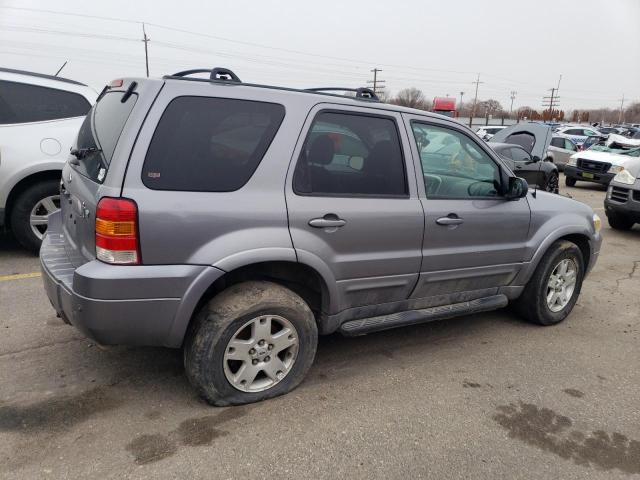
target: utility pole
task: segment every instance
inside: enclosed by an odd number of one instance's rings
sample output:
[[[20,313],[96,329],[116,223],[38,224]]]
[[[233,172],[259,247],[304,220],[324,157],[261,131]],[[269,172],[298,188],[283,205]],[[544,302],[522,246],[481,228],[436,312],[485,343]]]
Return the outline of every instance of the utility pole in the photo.
[[[386,80],[379,80],[377,77],[378,72],[382,72],[382,70],[377,68],[373,68],[375,69],[370,70],[373,74],[373,80],[369,80],[366,82],[373,85],[373,90],[376,95],[381,92],[381,90],[385,88],[384,85],[380,85],[386,82],[384,81]]]
[[[463,95],[466,93],[463,91],[458,92],[460,93],[460,104],[458,109],[457,109],[459,113],[459,109],[462,108],[463,99]]]
[[[54,76],[56,76],[57,77],[64,67],[67,65],[68,61],[65,61],[62,66],[58,69]]]
[[[149,77],[149,71],[148,50],[148,43],[151,39],[147,36],[144,23],[142,23],[143,37],[144,46],[145,52],[145,60],[146,72],[146,76]]]
[[[623,110],[624,102],[625,98],[623,93],[621,101],[619,117],[618,124],[621,124],[623,120]]]
[[[511,117],[513,109],[513,104],[517,94],[517,91],[511,91],[510,94],[511,103],[510,108],[510,117]]]
[[[476,81],[472,82],[472,84],[475,84],[475,95],[472,109],[471,114],[469,121],[469,126],[471,129],[472,125],[473,117],[474,117],[476,108],[479,84],[485,83],[480,81],[480,72],[479,74],[478,72]]]
[[[549,109],[549,121],[551,121],[553,116],[553,109],[559,106],[559,98],[560,98],[557,94],[558,88],[554,87],[548,90],[551,91],[551,96],[543,96],[542,106],[546,108],[548,105]]]

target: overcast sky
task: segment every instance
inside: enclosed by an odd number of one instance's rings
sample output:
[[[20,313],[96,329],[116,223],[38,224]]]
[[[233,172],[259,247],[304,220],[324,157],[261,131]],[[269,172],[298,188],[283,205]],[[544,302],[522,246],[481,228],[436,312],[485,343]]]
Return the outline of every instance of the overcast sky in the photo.
[[[188,68],[222,66],[233,69],[243,81],[298,87],[327,86],[363,86],[371,77],[370,68],[378,67],[391,93],[412,85],[422,90],[428,98],[449,94],[458,98],[463,90],[465,101],[473,99],[475,76],[480,72],[479,99],[497,98],[508,111],[510,91],[518,91],[513,107],[525,106],[540,107],[543,96],[562,79],[560,87],[561,108],[619,107],[623,93],[627,103],[640,100],[640,0],[547,0],[511,1],[507,0],[387,1],[332,1],[277,0],[193,1],[110,0],[98,2],[83,0],[0,0],[0,66],[53,74],[65,60],[70,61],[60,75],[90,84],[97,90],[113,78],[145,75],[141,20],[148,23],[150,76],[159,76]],[[52,10],[81,15],[118,18],[122,21],[55,14],[25,9]]]

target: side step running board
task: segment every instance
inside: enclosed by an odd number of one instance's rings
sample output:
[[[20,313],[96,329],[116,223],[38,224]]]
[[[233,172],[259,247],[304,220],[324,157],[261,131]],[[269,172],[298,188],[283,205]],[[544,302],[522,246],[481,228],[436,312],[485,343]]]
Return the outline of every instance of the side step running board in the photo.
[[[342,324],[339,331],[345,335],[351,336],[422,323],[450,318],[458,316],[494,310],[505,307],[509,302],[505,295],[501,294],[465,302],[417,310],[411,310],[393,314],[348,321]]]

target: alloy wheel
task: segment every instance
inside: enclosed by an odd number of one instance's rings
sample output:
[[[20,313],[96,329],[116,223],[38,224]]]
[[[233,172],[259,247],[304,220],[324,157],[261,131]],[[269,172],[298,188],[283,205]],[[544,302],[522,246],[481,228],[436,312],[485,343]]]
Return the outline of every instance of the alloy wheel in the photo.
[[[271,388],[283,380],[293,367],[297,358],[299,343],[297,331],[291,322],[283,317],[276,315],[262,315],[247,322],[236,331],[226,346],[224,357],[224,371],[226,378],[233,387],[244,392],[261,392]]]
[[[577,279],[578,268],[576,263],[573,259],[565,258],[558,263],[553,270],[549,278],[546,291],[546,299],[548,308],[555,313],[559,312],[568,305],[574,293]]]
[[[35,204],[30,213],[29,221],[33,234],[40,240],[42,240],[47,229],[48,220],[47,216],[60,209],[60,195],[52,195],[54,196],[49,196],[42,199]]]

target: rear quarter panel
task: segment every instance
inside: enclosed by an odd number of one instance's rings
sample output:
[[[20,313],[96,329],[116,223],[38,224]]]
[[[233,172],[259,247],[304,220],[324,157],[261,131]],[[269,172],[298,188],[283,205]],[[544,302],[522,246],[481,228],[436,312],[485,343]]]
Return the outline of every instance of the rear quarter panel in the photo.
[[[61,171],[84,117],[77,117],[68,119],[9,125],[0,125],[0,208],[4,207],[12,188],[23,179],[33,174],[44,171],[56,170]]]
[[[216,85],[185,81],[168,81],[149,113],[132,153],[123,188],[123,196],[134,199],[138,203],[142,259],[144,264],[189,264],[212,265],[226,271],[248,264],[268,260],[297,261],[289,233],[284,189],[286,174],[293,150],[306,116],[315,100],[304,94],[283,95],[264,89],[253,89],[242,86]],[[285,106],[285,116],[280,128],[267,152],[249,181],[235,192],[199,192],[152,190],[143,185],[141,175],[146,153],[157,124],[166,107],[174,98],[187,95],[232,98],[279,103]]]

